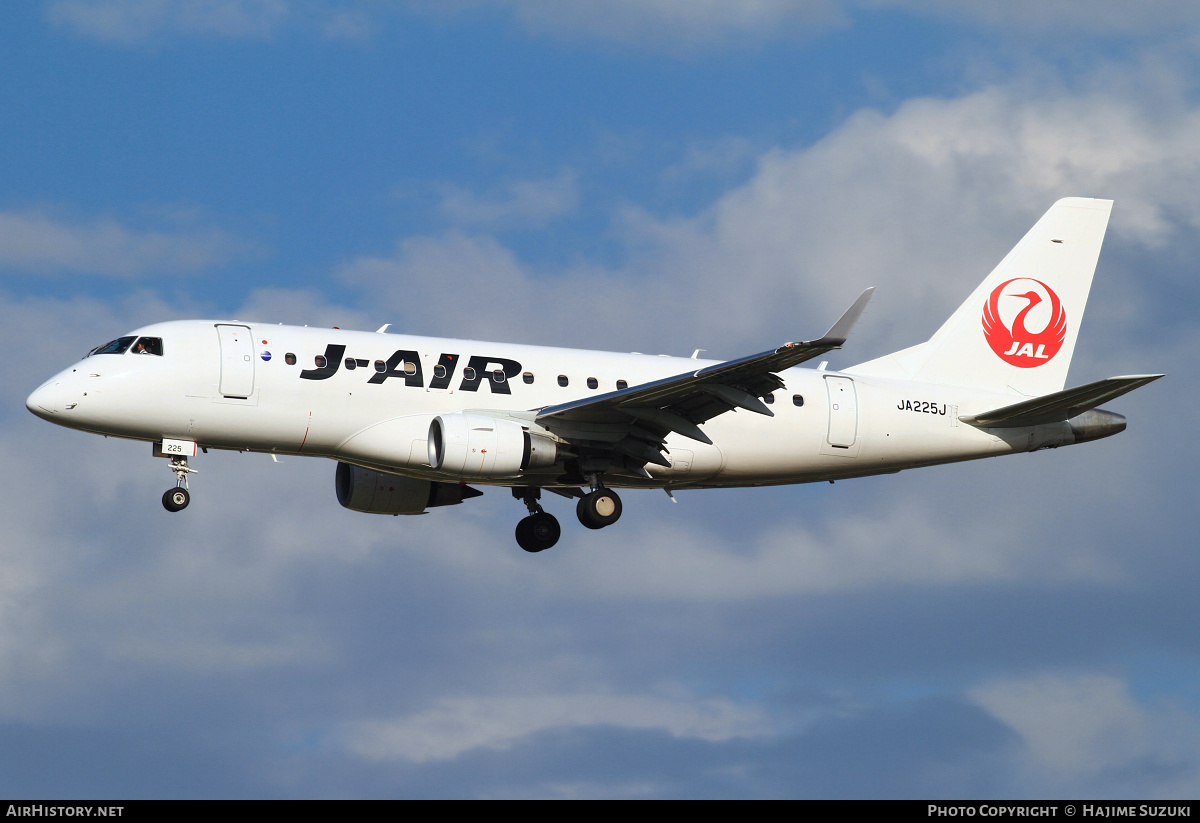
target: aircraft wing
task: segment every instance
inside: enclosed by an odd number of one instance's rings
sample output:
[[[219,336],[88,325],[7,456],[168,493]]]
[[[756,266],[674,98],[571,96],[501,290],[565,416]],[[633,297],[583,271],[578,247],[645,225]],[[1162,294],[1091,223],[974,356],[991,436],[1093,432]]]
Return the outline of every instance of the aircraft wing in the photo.
[[[544,408],[537,412],[536,421],[571,443],[604,451],[613,451],[633,459],[625,462],[636,474],[645,474],[642,466],[647,462],[670,466],[663,454],[663,439],[671,431],[707,444],[713,443],[698,425],[736,407],[773,417],[773,413],[761,398],[785,385],[775,373],[794,366],[842,346],[875,290],[869,287],[822,338],[810,341],[789,343],[772,350],[593,397]]]
[[[961,421],[974,426],[993,428],[1008,428],[1030,426],[1067,420],[1133,390],[1160,378],[1162,374],[1112,377],[1082,386],[1057,392],[972,416],[959,416]]]

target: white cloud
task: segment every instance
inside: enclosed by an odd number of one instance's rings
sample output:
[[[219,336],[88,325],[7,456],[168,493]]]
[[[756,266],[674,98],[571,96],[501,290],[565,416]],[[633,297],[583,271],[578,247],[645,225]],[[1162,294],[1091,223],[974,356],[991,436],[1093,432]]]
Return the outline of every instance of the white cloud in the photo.
[[[404,759],[415,762],[450,759],[478,747],[505,749],[524,737],[548,730],[603,725],[625,728],[662,730],[676,737],[722,742],[736,737],[759,737],[771,731],[766,718],[759,708],[741,706],[726,699],[701,699],[679,695],[662,696],[597,693],[577,693],[455,698],[442,698],[425,710],[394,720],[366,721],[346,725],[342,736],[345,747],[367,760]]]
[[[358,41],[367,39],[373,33],[374,25],[369,14],[361,10],[335,11],[320,24],[321,32],[331,40]]]
[[[1200,224],[1200,110],[1166,87],[1139,99],[1099,92],[1074,95],[1058,89],[1031,96],[1022,86],[995,86],[959,98],[911,100],[889,114],[864,109],[813,146],[763,152],[750,179],[693,216],[659,216],[630,205],[617,211],[611,231],[623,248],[625,261],[609,268],[586,265],[546,272],[530,266],[490,235],[455,232],[403,239],[391,256],[364,256],[342,267],[341,275],[421,332],[589,347],[682,352],[701,346],[716,357],[733,356],[784,340],[819,334],[865,286],[880,288],[847,351],[833,357],[842,366],[925,340],[1055,200],[1065,196],[1092,196],[1116,199],[1108,242],[1153,252],[1188,237]],[[495,216],[467,198],[463,215]],[[1103,256],[1100,277],[1133,276],[1112,270]]]
[[[1164,796],[1189,796],[1200,784],[1196,736],[1200,729],[1200,717],[1168,704],[1138,702],[1124,680],[1103,673],[1042,674],[1029,678],[993,682],[973,689],[970,696],[977,704],[1014,730],[1023,740],[1028,760],[1024,765],[1025,778],[1042,793],[1100,792],[1102,796],[1133,794]],[[1156,775],[1158,785],[1145,783],[1144,764],[1151,763],[1167,776]]]
[[[221,264],[233,256],[247,252],[251,246],[224,231],[215,229],[188,232],[180,231],[138,231],[130,229],[107,217],[87,223],[70,223],[54,220],[39,212],[0,212],[0,267],[47,274],[70,273],[99,274],[120,277],[135,277],[151,274],[172,274],[198,271]]]
[[[286,578],[307,567],[306,550],[354,554],[354,537],[326,532],[321,542],[306,543],[283,517],[256,527],[263,510],[241,506],[229,487],[259,474],[283,500],[308,498],[294,492],[295,479],[278,467],[218,459],[205,461],[192,485],[201,506],[190,521],[168,520],[157,497],[173,483],[162,461],[152,459],[148,445],[124,443],[60,429],[34,419],[21,408],[24,418],[7,421],[0,452],[8,481],[0,508],[5,526],[0,555],[0,716],[6,722],[78,716],[146,677],[241,677],[293,665],[323,666],[339,657],[323,629],[302,612],[291,612]],[[242,535],[246,544],[214,534],[202,512],[209,506],[220,512],[221,533]],[[311,523],[300,531],[314,541]]]
[[[463,226],[480,226],[497,228],[520,227],[540,227],[555,219],[568,215],[576,209],[579,195],[576,176],[571,170],[563,170],[557,176],[536,180],[520,180],[508,183],[498,192],[488,196],[481,196],[457,186],[446,184],[441,187],[441,200],[438,207],[443,216],[455,224]]]
[[[569,526],[569,502],[550,500],[567,533],[555,551],[529,558],[510,544],[519,508],[504,492],[420,518],[377,518],[340,511],[332,498],[332,464],[286,457],[279,466],[260,455],[213,454],[200,461],[193,509],[173,521],[157,505],[170,476],[144,447],[51,428],[20,410],[20,379],[32,386],[90,346],[145,321],[193,313],[142,292],[117,306],[97,300],[5,302],[5,350],[29,352],[9,366],[6,408],[26,422],[5,426],[0,454],[9,481],[0,506],[0,700],[8,719],[38,716],[60,723],[90,701],[124,706],[129,684],[158,686],[164,677],[233,683],[238,709],[270,703],[297,678],[320,682],[292,708],[271,707],[274,728],[323,728],[322,706],[358,702],[339,740],[363,760],[438,762],[473,749],[504,749],[540,731],[604,724],[708,741],[768,737],[769,709],[727,698],[657,693],[634,682],[647,658],[673,673],[745,656],[749,678],[770,678],[794,646],[742,650],[768,634],[761,622],[786,624],[803,598],[923,590],[953,617],[964,589],[1112,591],[1180,570],[1177,549],[1115,544],[1094,523],[1125,497],[1151,503],[1162,489],[1165,460],[1188,466],[1195,448],[1185,437],[1165,454],[1131,426],[1116,460],[1098,458],[1084,478],[1121,477],[1080,493],[1043,467],[1073,454],[1022,456],[981,467],[952,467],[940,482],[905,475],[852,491],[854,504],[763,512],[750,491],[683,494],[677,513],[659,492],[616,527],[596,534]],[[1108,94],[1024,99],[1017,90],[997,87],[955,100],[915,100],[890,115],[863,111],[815,146],[764,154],[752,179],[695,216],[666,219],[630,207],[619,222],[629,250],[625,265],[540,272],[490,236],[455,231],[403,240],[394,253],[352,261],[342,275],[367,289],[366,310],[329,306],[317,293],[276,289],[254,292],[241,309],[247,316],[368,328],[389,321],[433,332],[620,348],[667,341],[684,354],[697,344],[745,354],[782,332],[821,331],[846,297],[883,274],[892,284],[863,325],[892,317],[900,346],[929,331],[1057,195],[1115,195],[1114,240],[1146,251],[1185,249],[1196,218],[1195,110],[1183,104],[1155,112]],[[1045,774],[1047,786],[1100,785],[1106,775],[1155,757],[1194,764],[1189,744],[1168,739],[1174,727],[1195,739],[1195,717],[1135,701],[1127,686],[1106,674],[999,680],[971,692],[977,703],[1026,741],[1028,775]],[[496,688],[497,659],[543,678],[559,652],[581,648],[603,687]],[[172,254],[144,250],[135,231],[125,232],[105,271],[135,274]],[[896,677],[893,664],[844,653],[839,625],[814,626],[814,638],[872,678]],[[191,694],[175,702],[210,723],[236,713]],[[1194,333],[1159,344],[1188,374]],[[642,613],[637,650],[610,629],[631,611]],[[733,621],[725,638],[705,633],[737,610],[755,608],[753,630]],[[82,251],[58,259],[47,241],[45,270],[76,270]],[[1001,643],[980,666],[1003,666],[1026,653]],[[666,663],[672,639],[705,649]],[[1148,505],[1135,514],[1156,528],[1164,511]],[[397,712],[391,704],[398,692],[416,711]],[[734,499],[724,521],[711,500]],[[845,614],[826,597],[830,625]],[[462,626],[435,613],[446,602]],[[339,586],[338,573],[349,567],[361,572]],[[95,232],[74,228],[84,247]],[[1109,455],[1110,443],[1081,447]]]
[[[751,140],[741,137],[725,137],[719,139],[695,142],[688,146],[682,159],[664,170],[661,175],[663,181],[669,185],[685,182],[698,177],[726,177],[746,172],[756,160],[761,151]]]
[[[293,325],[368,330],[374,330],[392,319],[377,307],[367,309],[355,308],[333,303],[315,289],[290,289],[274,287],[254,289],[231,316],[244,320]]]
[[[505,339],[518,342],[547,343],[557,340],[566,345],[581,345],[577,337],[581,322],[585,327],[607,314],[609,324],[616,318],[638,318],[643,310],[624,303],[629,299],[628,283],[612,272],[584,270],[542,277],[524,267],[514,254],[489,235],[468,235],[456,230],[432,237],[413,237],[400,242],[392,257],[361,257],[340,268],[339,277],[368,293],[378,310],[388,312],[396,330],[477,339]],[[613,345],[622,345],[620,336],[609,333]],[[536,324],[528,322],[530,317],[539,318]]]
[[[898,8],[922,15],[963,19],[991,29],[1052,34],[1113,34],[1125,36],[1186,30],[1196,31],[1198,21],[1194,4],[1188,0],[1163,0],[1148,4],[1132,4],[1118,0],[1059,0],[1053,4],[1034,0],[978,0],[968,3],[961,3],[954,0],[854,0],[853,4],[865,8]]]
[[[1055,499],[1040,508],[1023,497],[1037,493],[1038,484],[1025,482],[1016,498],[988,487],[989,508],[960,513],[950,502],[941,507],[910,493],[915,479],[892,478],[887,486],[854,490],[848,480],[847,493],[869,510],[861,513],[833,512],[802,520],[762,512],[755,507],[765,493],[710,490],[678,493],[679,507],[675,510],[660,494],[626,491],[628,505],[643,508],[642,519],[596,534],[565,528],[556,563],[529,569],[522,564],[491,556],[486,540],[460,540],[468,548],[442,559],[463,573],[486,567],[491,578],[515,587],[536,582],[540,590],[567,593],[575,601],[605,603],[632,599],[645,603],[678,602],[744,604],[771,598],[801,599],[840,593],[952,590],[967,584],[989,588],[1011,585],[1056,590],[1068,585],[1118,592],[1130,585],[1125,563],[1085,534],[1057,542],[1053,552],[1045,551],[1047,521],[1055,517]],[[744,525],[737,539],[711,529],[720,516],[705,508],[717,502],[740,501],[736,510]],[[1028,464],[979,470],[1019,477],[1029,475]],[[796,505],[811,505],[812,489],[794,489]],[[550,500],[546,508],[571,522],[570,508]],[[485,529],[487,524],[463,524],[462,529]],[[1018,523],[1008,514],[1015,508],[1022,510]],[[937,488],[927,480],[922,486],[927,492]],[[958,499],[947,489],[945,500]]]
[[[983,0],[967,4],[941,0],[575,0],[569,4],[548,0],[443,0],[437,4],[415,0],[391,6],[364,0],[50,0],[47,19],[82,36],[113,43],[134,44],[169,35],[211,36],[238,39],[268,39],[287,26],[306,26],[331,40],[366,40],[383,17],[405,13],[445,19],[476,9],[494,7],[509,13],[530,32],[570,39],[585,39],[683,55],[777,40],[810,38],[840,28],[881,9],[899,9],[917,16],[964,21],[985,30],[1059,36],[1064,33],[1139,36],[1197,37],[1196,17],[1191,0],[1166,0],[1141,6],[1115,0],[1063,0],[1054,4],[1027,0]]]
[[[413,3],[409,8],[428,14],[445,15],[471,8],[492,6],[507,9],[530,31],[566,38],[583,38],[687,55],[717,48],[815,36],[849,25],[881,10],[901,10],[919,17],[965,22],[983,30],[1045,35],[1107,34],[1125,37],[1155,35],[1194,37],[1198,27],[1191,0],[1170,0],[1139,6],[1117,0],[1064,0],[1052,4],[1030,0],[985,0],[965,4],[950,0],[577,0],[569,5],[546,0],[448,0],[433,8]]]
[[[837,3],[827,0],[580,0],[566,5],[548,0],[497,0],[501,5],[510,6],[521,21],[533,32],[547,32],[562,36],[581,36],[627,44],[661,46],[671,50],[685,50],[743,42],[754,42],[812,32],[822,32],[847,22]]]
[[[269,36],[288,17],[290,6],[285,0],[56,0],[48,7],[48,16],[53,23],[72,29],[78,34],[96,39],[127,44],[142,41],[164,33],[177,33],[211,35],[234,38],[261,38]]]
[[[857,287],[880,285],[873,312],[905,317],[909,343],[926,337],[1050,205],[1062,196],[1078,195],[1117,199],[1110,233],[1152,248],[1200,225],[1200,160],[1191,148],[1200,137],[1200,111],[1178,104],[1166,112],[1147,111],[1135,102],[1101,94],[1029,97],[1016,88],[995,87],[960,98],[911,100],[891,115],[863,110],[813,147],[764,154],[754,177],[695,219],[665,221],[634,213],[629,220],[629,232],[659,256],[660,270],[681,281],[685,274],[694,291],[713,303],[713,290],[694,290],[694,283],[715,284],[736,276],[739,289],[722,295],[721,314],[744,323],[756,309],[786,299],[833,308]]]
[[[666,218],[628,207],[617,220],[628,257],[623,265],[541,272],[491,236],[456,231],[402,240],[392,256],[359,258],[340,271],[409,332],[623,350],[687,352],[699,345],[716,357],[737,356],[790,337],[818,334],[861,287],[882,285],[859,333],[833,363],[844,366],[925,339],[1056,199],[1073,194],[1117,199],[1108,243],[1152,257],[1164,249],[1185,247],[1200,221],[1200,161],[1190,147],[1200,140],[1200,111],[1169,94],[1155,95],[1155,106],[1098,91],[1074,95],[1058,90],[1030,98],[1024,88],[996,86],[955,99],[918,99],[892,113],[861,111],[816,145],[762,154],[753,177],[695,216]],[[727,539],[681,524],[643,526],[636,533],[585,535],[621,561],[596,564],[573,552],[554,571],[556,581],[568,572],[579,595],[734,601],[894,586],[953,587],[964,583],[1120,587],[1140,574],[1137,563],[1108,549],[1083,521],[1070,533],[1061,494],[1038,492],[1056,483],[1046,465],[1079,459],[1074,450],[944,470],[975,477],[992,513],[964,515],[893,490],[887,503],[863,516],[848,515],[823,530],[791,517],[749,538],[735,552]],[[1152,320],[1123,301],[1111,281],[1091,310],[1105,318],[1101,352],[1079,355],[1087,379],[1124,371],[1187,370],[1188,333],[1150,349],[1143,340]],[[1136,436],[1136,419],[1121,442],[1083,446],[1101,472],[1152,477],[1154,456],[1127,444]],[[1103,257],[1100,277],[1135,284],[1143,294],[1162,291],[1143,270],[1124,272]],[[1088,492],[1113,512],[1127,510],[1131,493],[1105,487]],[[701,492],[681,497],[683,506],[704,506]],[[456,555],[487,565],[484,550]],[[897,491],[910,488],[908,475],[889,481]],[[963,500],[948,478],[945,500]]]

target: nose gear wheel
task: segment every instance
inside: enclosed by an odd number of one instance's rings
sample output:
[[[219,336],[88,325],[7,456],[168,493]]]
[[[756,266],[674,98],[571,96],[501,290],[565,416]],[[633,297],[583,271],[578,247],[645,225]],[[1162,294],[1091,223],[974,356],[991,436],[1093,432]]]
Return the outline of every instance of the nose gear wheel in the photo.
[[[175,473],[177,478],[177,484],[175,488],[169,489],[162,495],[162,503],[165,509],[170,512],[177,512],[187,507],[190,502],[190,494],[187,487],[187,475],[199,471],[188,466],[186,457],[177,456],[171,458],[169,467],[171,471]]]
[[[187,489],[178,486],[178,488],[170,489],[165,492],[162,497],[162,502],[165,509],[171,512],[177,512],[187,507],[190,501],[190,495]]]

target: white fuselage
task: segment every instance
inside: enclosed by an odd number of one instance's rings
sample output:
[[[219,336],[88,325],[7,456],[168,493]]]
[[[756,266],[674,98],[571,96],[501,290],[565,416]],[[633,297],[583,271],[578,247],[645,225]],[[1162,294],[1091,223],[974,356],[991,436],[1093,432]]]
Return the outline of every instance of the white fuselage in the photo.
[[[629,387],[710,366],[715,361],[252,323],[193,320],[155,324],[130,333],[162,339],[162,354],[93,354],[59,373],[28,398],[29,410],[52,422],[85,431],[154,442],[178,438],[204,447],[327,457],[369,468],[436,480],[448,478],[430,470],[425,442],[432,416],[467,410],[529,411],[617,390],[619,380]],[[702,426],[712,446],[673,433],[667,439],[671,468],[646,465],[653,479],[610,477],[610,486],[683,488],[788,484],[893,472],[909,468],[1074,443],[1069,423],[991,430],[961,424],[958,418],[1013,402],[1012,396],[964,388],[793,367],[780,374],[787,387],[773,393],[772,417],[741,411],[720,415]],[[516,476],[477,480],[504,485],[554,485],[549,478]],[[244,330],[237,350],[218,337],[219,326]],[[317,360],[333,354],[320,369]]]

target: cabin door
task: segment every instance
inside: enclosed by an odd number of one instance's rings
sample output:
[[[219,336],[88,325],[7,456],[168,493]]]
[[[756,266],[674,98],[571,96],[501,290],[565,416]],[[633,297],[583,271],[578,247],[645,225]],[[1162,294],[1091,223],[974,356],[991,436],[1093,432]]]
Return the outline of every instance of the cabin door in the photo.
[[[826,376],[825,380],[827,388],[829,405],[829,415],[827,443],[837,449],[848,449],[854,446],[857,436],[857,407],[855,386],[851,378],[837,376]]]
[[[247,398],[253,394],[255,381],[253,340],[248,326],[218,324],[216,328],[219,336],[221,356],[220,392],[224,397]]]

